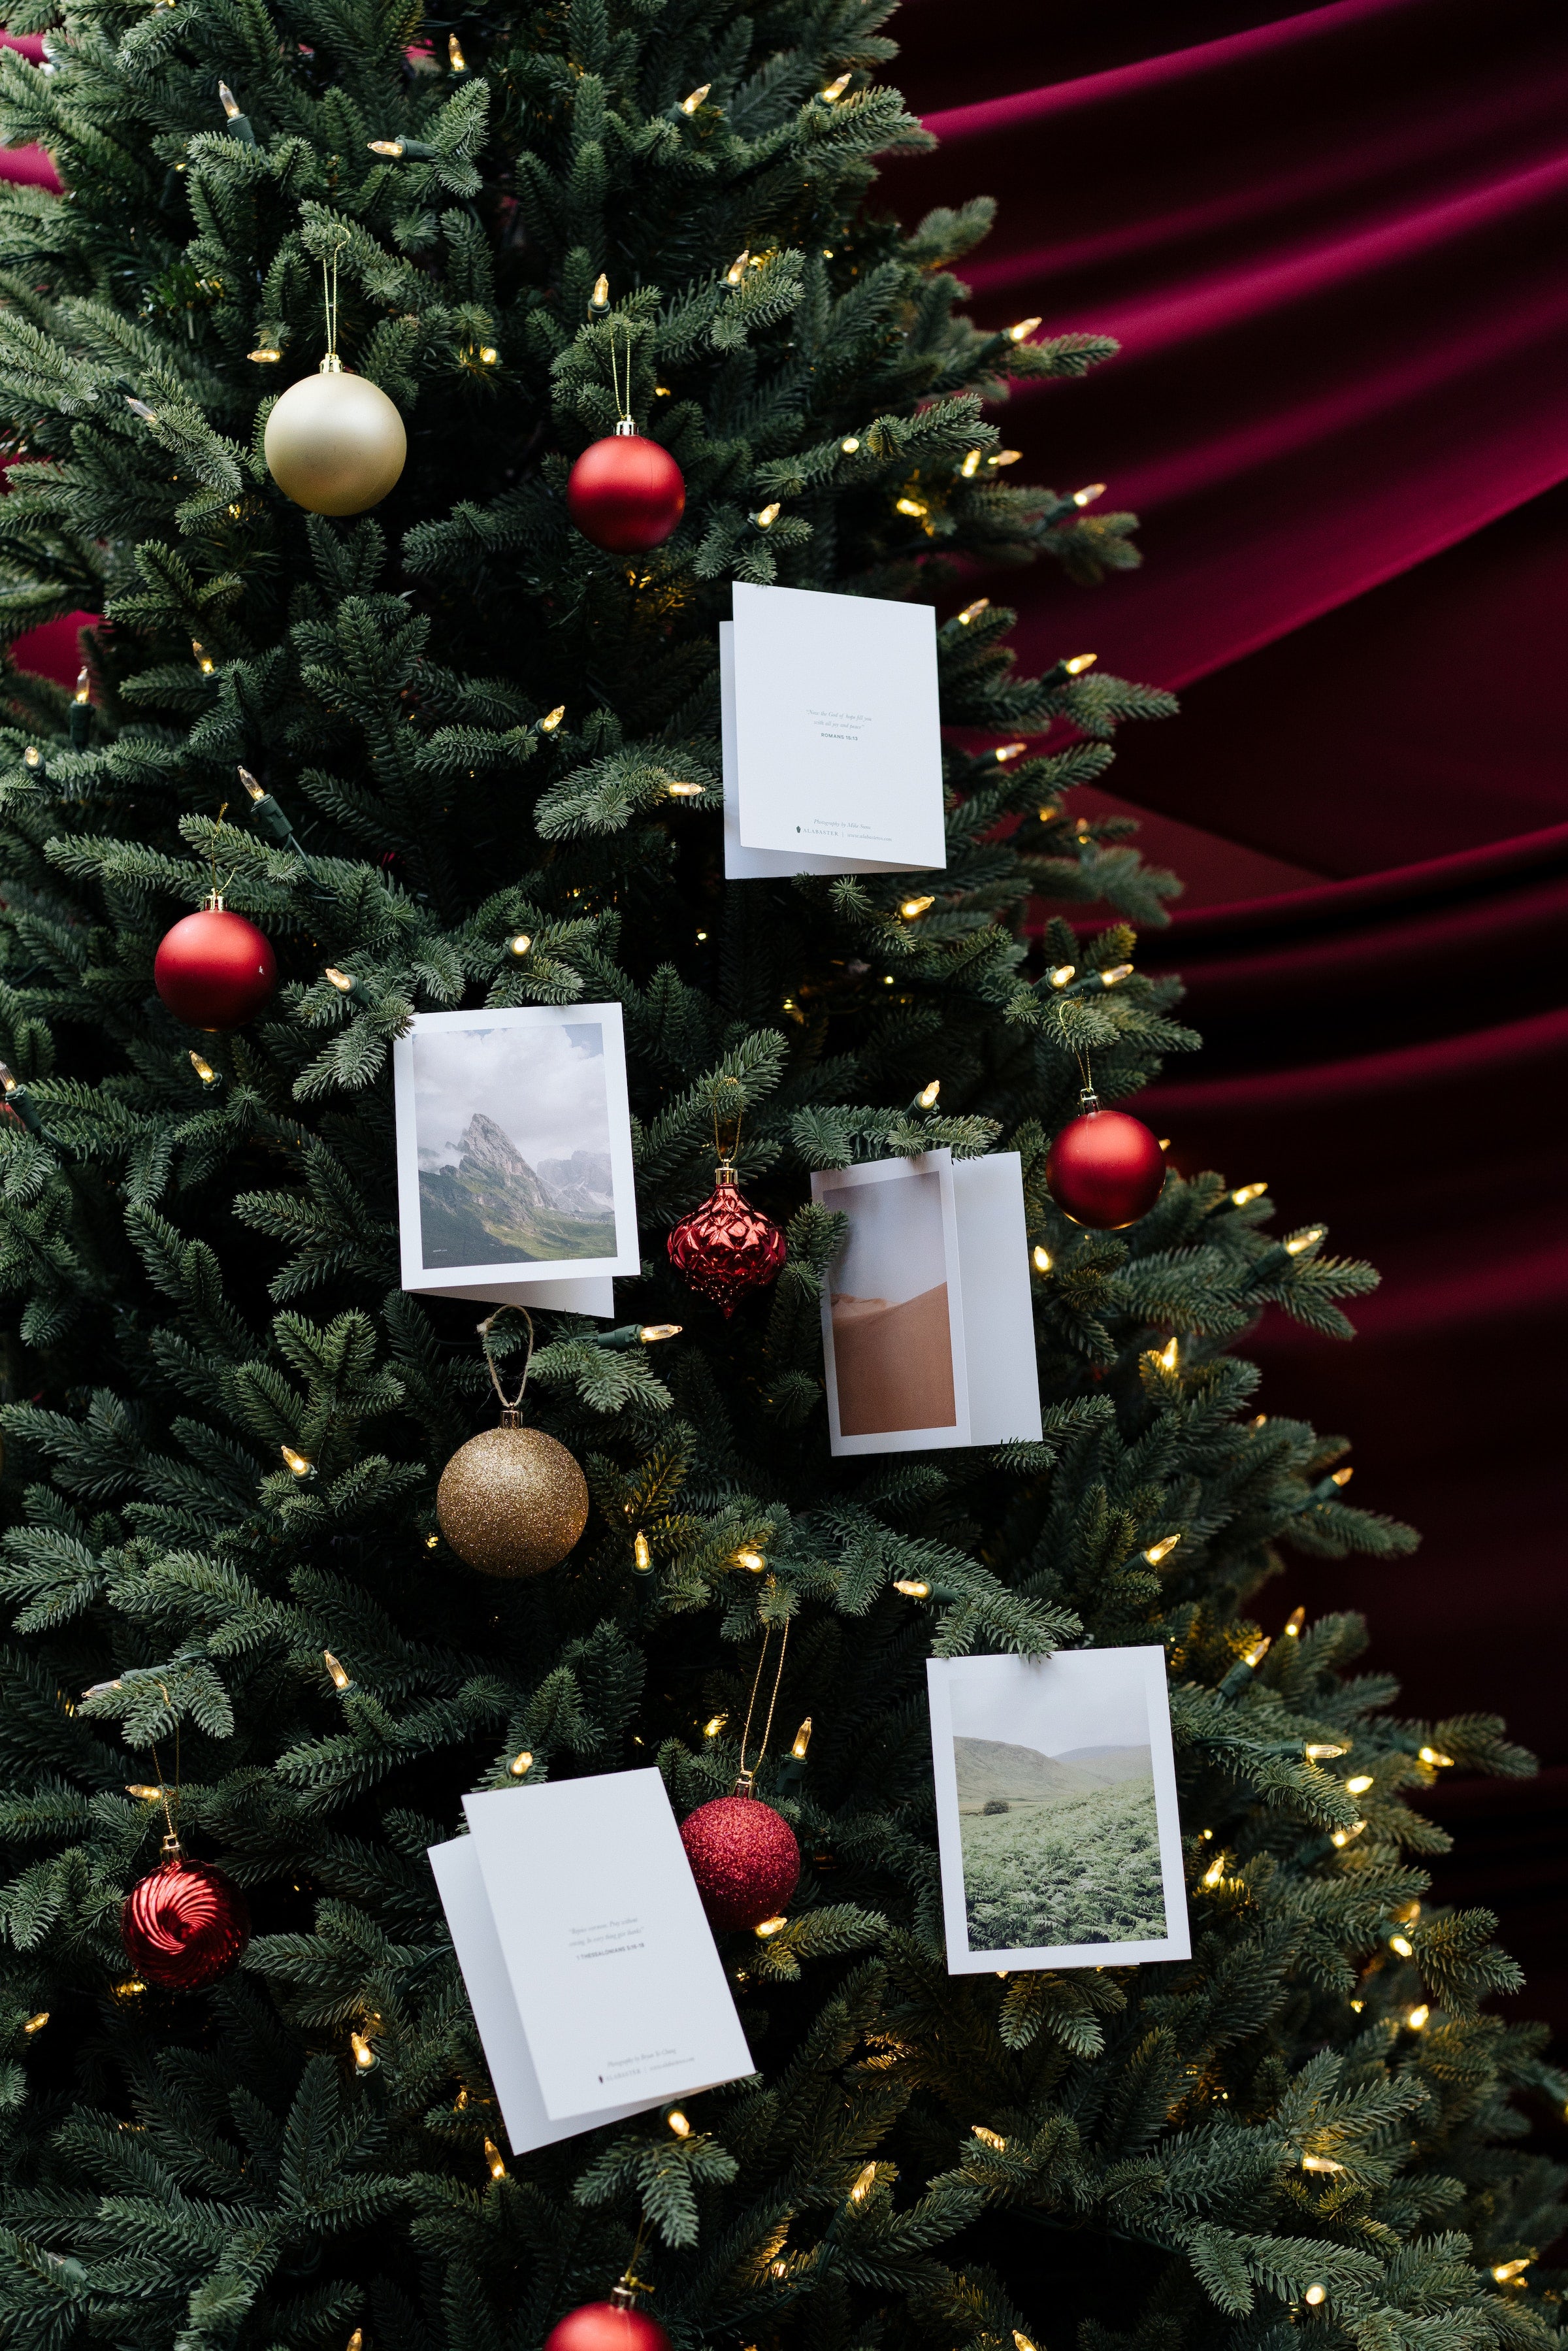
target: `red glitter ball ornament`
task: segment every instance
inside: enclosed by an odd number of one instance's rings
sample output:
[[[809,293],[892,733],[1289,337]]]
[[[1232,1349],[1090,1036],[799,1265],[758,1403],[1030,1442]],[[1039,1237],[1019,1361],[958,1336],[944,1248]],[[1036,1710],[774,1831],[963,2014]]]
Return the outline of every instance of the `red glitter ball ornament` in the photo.
[[[736,1186],[734,1164],[725,1160],[716,1171],[716,1189],[701,1206],[670,1232],[667,1244],[669,1259],[697,1295],[719,1306],[728,1320],[742,1294],[775,1280],[788,1254],[785,1235],[774,1222],[747,1201]]]
[[[558,2322],[546,2339],[544,2351],[671,2351],[668,2335],[651,2316],[634,2307],[630,2294],[622,2287],[615,2288],[615,2299],[579,2306]]]
[[[754,1796],[736,1795],[709,1802],[687,1816],[679,1832],[709,1921],[716,1930],[754,1928],[787,1904],[800,1882],[800,1848],[790,1827],[773,1808]]]
[[[1165,1162],[1158,1140],[1143,1123],[1121,1112],[1101,1110],[1092,1092],[1084,1092],[1082,1113],[1060,1132],[1051,1145],[1046,1163],[1046,1183],[1056,1202],[1075,1223],[1096,1229],[1118,1229],[1140,1220],[1158,1201],[1165,1181]]]
[[[154,959],[153,978],[159,997],[179,1019],[206,1030],[229,1030],[239,1027],[262,1008],[273,993],[277,979],[276,957],[270,942],[251,922],[225,907],[220,894],[214,893],[200,910],[176,923],[161,942]]]
[[[662,445],[637,434],[627,424],[614,434],[591,444],[574,463],[569,480],[566,501],[574,525],[596,546],[615,553],[643,552],[657,547],[670,537],[685,514],[685,481],[676,461]]]
[[[235,1967],[250,1938],[250,1917],[243,1893],[224,1872],[207,1864],[187,1860],[174,1839],[165,1839],[162,1865],[131,1889],[121,1908],[121,1935],[127,1955],[139,1978],[167,1991],[197,1991],[216,1981]]]

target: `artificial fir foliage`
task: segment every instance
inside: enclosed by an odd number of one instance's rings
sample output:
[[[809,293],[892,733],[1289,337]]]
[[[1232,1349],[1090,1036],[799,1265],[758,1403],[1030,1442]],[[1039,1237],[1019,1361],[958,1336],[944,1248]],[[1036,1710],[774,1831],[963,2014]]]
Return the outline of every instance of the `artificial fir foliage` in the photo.
[[[1515,1977],[1486,1916],[1417,1909],[1439,1834],[1406,1800],[1445,1768],[1524,1769],[1494,1720],[1399,1721],[1348,1617],[1279,1627],[1322,1555],[1401,1552],[1411,1538],[1343,1499],[1344,1440],[1253,1413],[1256,1375],[1227,1349],[1268,1302],[1327,1332],[1373,1278],[1209,1175],[1180,1181],[1126,1234],[1075,1229],[1046,1193],[1045,1148],[1076,1108],[1082,1050],[1109,1104],[1194,1040],[1134,952],[1172,884],[1063,797],[1106,768],[1115,724],[1164,712],[1166,697],[1094,672],[1020,678],[969,573],[1049,554],[1086,581],[1131,563],[1130,519],[1004,478],[985,402],[1109,356],[1103,339],[980,331],[951,272],[988,225],[982,202],[903,233],[877,212],[871,158],[923,136],[875,76],[892,53],[876,0],[742,13],[727,0],[582,0],[515,16],[246,0],[90,0],[51,33],[49,64],[0,67],[5,133],[47,142],[67,188],[0,193],[0,404],[16,456],[0,518],[5,631],[89,604],[91,708],[15,674],[0,740],[0,1049],[16,1086],[0,1126],[6,1447],[0,2016],[5,2034],[0,2339],[24,2346],[523,2351],[636,2261],[674,2344],[800,2351],[1517,2346],[1556,2328],[1529,2259],[1556,2233],[1555,2175],[1521,2153],[1511,2091],[1564,2096],[1532,2033],[1477,2011]],[[423,1851],[455,1827],[461,1792],[658,1761],[680,1813],[728,1792],[762,1625],[790,1620],[784,1734],[757,1783],[798,1834],[805,1865],[782,1931],[726,1940],[758,2076],[527,2159],[509,2159]],[[595,1510],[568,1564],[517,1584],[475,1575],[436,1534],[436,1478],[490,1411],[473,1309],[398,1291],[388,1046],[415,1008],[611,998],[626,1014],[646,1271],[621,1311],[685,1327],[664,1343],[543,1317],[529,1402],[587,1468]],[[925,1654],[1166,1641],[1196,1943],[1191,1964],[950,1980],[943,1968],[923,1679]],[[950,863],[941,875],[722,885],[715,633],[734,579],[937,600],[945,718],[996,739],[1072,723],[1049,755],[949,754]],[[835,1225],[806,1203],[809,1170],[939,1144],[1024,1155],[1047,1434],[1039,1446],[831,1463],[824,1436],[817,1301]],[[373,517],[333,522],[287,503],[262,457],[268,403],[321,356],[323,265],[338,259],[344,361],[398,403],[409,462]],[[120,1906],[155,1863],[178,1745],[185,1845],[244,1886],[256,1932],[238,1971],[191,1996],[128,1975]],[[278,995],[232,1036],[184,1028],[152,989],[158,940],[210,887],[209,865],[277,953]],[[618,413],[611,359],[630,351],[630,413],[679,463],[685,519],[646,555],[606,556],[570,525],[567,474]],[[789,1263],[727,1322],[669,1268],[664,1237],[711,1188],[713,1132],[744,1115],[737,1180],[789,1231]],[[1087,940],[1057,921],[1030,955],[1019,922],[1030,893],[1125,915]]]

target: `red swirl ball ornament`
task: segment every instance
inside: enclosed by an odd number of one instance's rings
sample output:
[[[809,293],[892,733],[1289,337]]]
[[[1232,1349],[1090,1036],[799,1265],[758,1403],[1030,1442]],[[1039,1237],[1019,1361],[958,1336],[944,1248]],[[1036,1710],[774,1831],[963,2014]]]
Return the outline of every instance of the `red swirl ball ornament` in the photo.
[[[716,1189],[701,1206],[671,1231],[666,1244],[670,1260],[697,1296],[719,1306],[727,1320],[744,1293],[774,1281],[786,1260],[786,1236],[773,1221],[748,1202],[736,1186],[734,1165],[726,1161],[716,1171]]]
[[[573,524],[597,547],[614,553],[642,553],[663,544],[675,529],[685,512],[685,486],[677,462],[662,445],[627,428],[591,444],[575,462],[569,478],[567,502]]]
[[[246,1949],[252,1929],[245,1895],[224,1872],[207,1864],[190,1861],[166,1840],[164,1861],[130,1891],[121,1908],[121,1937],[128,1958],[138,1977],[163,1990],[197,1991],[230,1972]]]
[[[669,2337],[662,2326],[627,2300],[593,2303],[577,2307],[561,2319],[547,2336],[543,2351],[671,2351]]]
[[[180,1019],[208,1031],[229,1030],[242,1026],[267,1003],[277,984],[277,960],[270,942],[251,922],[225,907],[221,897],[214,893],[200,910],[177,922],[159,944],[153,966],[154,987],[162,1001]]]
[[[1051,1145],[1046,1163],[1046,1185],[1058,1206],[1076,1223],[1098,1230],[1119,1229],[1140,1220],[1157,1202],[1165,1183],[1165,1163],[1158,1139],[1138,1120],[1120,1112],[1103,1110],[1087,1095],[1087,1109],[1060,1132]]]
[[[737,1795],[711,1801],[688,1816],[679,1831],[709,1923],[716,1931],[751,1929],[777,1914],[795,1893],[800,1872],[800,1848],[791,1828],[773,1808],[754,1796]]]

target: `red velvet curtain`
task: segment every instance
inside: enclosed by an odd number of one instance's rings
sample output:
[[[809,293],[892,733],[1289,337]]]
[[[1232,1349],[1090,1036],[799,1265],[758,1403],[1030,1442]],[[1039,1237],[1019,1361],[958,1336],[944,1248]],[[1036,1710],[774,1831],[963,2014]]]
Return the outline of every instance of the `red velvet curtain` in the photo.
[[[1441,1889],[1496,1906],[1530,1979],[1517,2009],[1568,2020],[1560,1854],[1568,1839],[1568,1749],[1556,1656],[1566,1497],[1559,1449],[1568,1263],[1562,1212],[1568,1007],[1561,969],[1568,897],[1568,726],[1557,688],[1568,557],[1568,31],[1561,0],[1345,0],[1291,16],[1260,7],[1104,7],[1065,50],[1055,12],[1020,11],[978,49],[946,0],[915,0],[894,23],[904,50],[894,72],[942,147],[887,175],[904,216],[984,191],[1002,200],[998,230],[966,268],[983,322],[1110,329],[1124,348],[1092,381],[1021,394],[1005,414],[1025,479],[1110,482],[1105,506],[1137,509],[1147,568],[1090,596],[1046,577],[978,583],[1019,603],[1025,657],[1040,665],[1085,643],[1118,672],[1183,688],[1179,720],[1127,734],[1112,783],[1132,802],[1328,879],[1185,915],[1141,946],[1144,964],[1182,971],[1204,1054],[1173,1063],[1148,1102],[1179,1164],[1270,1181],[1285,1225],[1324,1217],[1339,1249],[1374,1259],[1385,1277],[1344,1348],[1270,1318],[1255,1338],[1268,1405],[1355,1438],[1356,1498],[1422,1527],[1421,1552],[1390,1567],[1297,1562],[1265,1613],[1352,1604],[1369,1617],[1374,1663],[1398,1672],[1412,1708],[1501,1710],[1546,1766],[1533,1783],[1445,1783],[1438,1810],[1458,1840]]]
[[[1214,849],[1201,910],[1143,942],[1143,961],[1182,970],[1205,1053],[1171,1070],[1152,1102],[1179,1164],[1271,1180],[1286,1224],[1326,1217],[1336,1246],[1384,1268],[1354,1347],[1334,1347],[1271,1319],[1257,1336],[1269,1405],[1355,1437],[1358,1498],[1424,1527],[1422,1552],[1389,1568],[1297,1562],[1276,1607],[1357,1605],[1415,1708],[1503,1710],[1547,1765],[1529,1786],[1445,1785],[1441,1814],[1459,1837],[1444,1890],[1496,1903],[1531,1978],[1521,2008],[1568,2017],[1560,1850],[1568,1843],[1568,1754],[1555,1644],[1564,1496],[1557,1450],[1568,1255],[1559,1210],[1568,1018],[1559,966],[1568,897],[1568,745],[1556,671],[1568,569],[1568,14],[1556,0],[1344,0],[1287,16],[1254,0],[1107,0],[1078,16],[999,0],[977,31],[948,0],[904,0],[896,78],[943,142],[936,156],[890,170],[886,191],[904,216],[983,191],[1003,200],[999,226],[968,270],[981,319],[1111,329],[1124,351],[1087,387],[1046,387],[1007,413],[1031,479],[1110,482],[1106,504],[1139,509],[1148,568],[1091,597],[1044,576],[985,584],[1020,603],[1023,653],[1040,665],[1089,642],[1110,668],[1184,689],[1180,720],[1127,735],[1114,781],[1136,805],[1203,829]],[[74,622],[56,623],[34,660],[64,678],[74,669]],[[1228,905],[1241,872],[1295,880],[1329,878]]]

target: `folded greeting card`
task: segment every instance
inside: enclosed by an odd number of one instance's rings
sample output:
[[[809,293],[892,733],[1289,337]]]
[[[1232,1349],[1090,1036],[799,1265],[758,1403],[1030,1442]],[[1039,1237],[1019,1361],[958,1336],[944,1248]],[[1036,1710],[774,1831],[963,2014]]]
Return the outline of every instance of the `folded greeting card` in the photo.
[[[418,1015],[393,1049],[402,1288],[490,1302],[559,1307],[607,1317],[613,1313],[612,1276],[640,1269],[621,1006],[612,1002]]]
[[[955,1162],[942,1148],[921,1155],[812,1174],[812,1200],[848,1217],[849,1232],[823,1288],[822,1323],[831,1453],[843,1456],[1040,1438],[1041,1429],[1020,1160],[1014,1153]]]
[[[659,1772],[650,1769],[469,1795],[464,1802],[471,1834],[429,1852],[513,2152],[521,2152],[751,2073],[753,2064]]]
[[[1164,1649],[1140,1646],[1059,1652],[1046,1659],[998,1656],[927,1660],[927,1673],[948,1973],[1116,1965],[1188,1958],[1190,1946]]]
[[[928,605],[736,583],[733,624],[720,624],[727,877],[806,873],[945,869],[946,851],[934,608]]]

